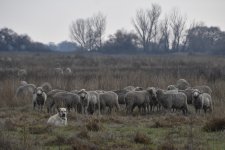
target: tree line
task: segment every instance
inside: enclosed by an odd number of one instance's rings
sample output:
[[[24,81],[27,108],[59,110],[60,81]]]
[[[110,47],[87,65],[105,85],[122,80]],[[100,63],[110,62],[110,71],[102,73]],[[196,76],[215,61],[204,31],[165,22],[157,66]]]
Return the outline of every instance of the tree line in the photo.
[[[163,15],[161,6],[153,3],[149,9],[141,9],[137,10],[135,15],[132,19],[131,22],[133,26],[133,30],[129,31],[122,29],[117,30],[114,34],[110,35],[106,38],[105,33],[107,21],[107,17],[100,12],[88,18],[80,18],[73,21],[69,26],[71,42],[65,41],[58,44],[51,43],[47,45],[39,42],[35,42],[27,35],[20,35],[10,29],[6,28],[0,29],[0,51],[50,51],[54,50],[59,51],[72,51],[78,50],[88,52],[113,53],[163,53],[186,52],[199,52],[219,54],[225,54],[225,32],[218,27],[208,27],[203,23],[193,22],[188,24],[187,17],[177,9],[173,9],[169,14]]]
[[[131,21],[133,26],[134,31],[127,31],[123,29],[117,30],[115,34],[110,35],[103,43],[103,38],[106,28],[106,17],[101,13],[85,19],[81,18],[73,21],[70,27],[70,36],[72,40],[79,45],[82,50],[87,51],[95,51],[109,53],[133,53],[137,52],[154,53],[188,52],[201,52],[225,54],[225,32],[221,31],[219,27],[208,27],[202,23],[197,23],[193,22],[188,27],[187,17],[181,13],[178,9],[173,9],[169,14],[162,16],[162,10],[160,5],[156,4],[152,4],[149,9],[140,9],[136,11],[136,14]]]

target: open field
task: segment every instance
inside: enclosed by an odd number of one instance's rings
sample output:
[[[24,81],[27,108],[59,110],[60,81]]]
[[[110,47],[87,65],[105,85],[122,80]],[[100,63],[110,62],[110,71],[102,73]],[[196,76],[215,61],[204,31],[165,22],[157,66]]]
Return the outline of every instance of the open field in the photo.
[[[220,130],[215,132],[208,131],[217,128],[225,128],[225,58],[221,56],[189,55],[180,54],[172,55],[153,56],[147,55],[138,55],[110,56],[95,54],[26,53],[0,53],[0,145],[0,149],[16,150],[35,149],[69,149],[79,150],[88,149],[129,149],[186,150],[220,150],[225,149],[225,131]],[[68,114],[68,127],[50,127],[46,125],[47,120],[51,114],[44,112],[33,111],[32,106],[31,97],[25,98],[19,101],[14,99],[15,92],[21,80],[38,85],[48,81],[54,88],[68,90],[80,89],[93,90],[107,90],[120,89],[129,85],[139,86],[146,88],[151,86],[165,89],[168,85],[173,84],[180,78],[186,79],[192,86],[199,85],[206,85],[211,86],[214,109],[212,114],[206,114],[196,115],[191,105],[190,108],[191,113],[184,117],[180,112],[173,113],[155,112],[145,115],[139,115],[137,111],[132,115],[126,115],[123,109],[119,112],[114,112],[110,115],[104,114],[100,116],[94,115],[76,115],[74,111]],[[57,76],[53,71],[55,67],[71,68],[73,73],[72,75]],[[28,74],[22,77],[18,77],[17,73],[19,69],[26,69]]]

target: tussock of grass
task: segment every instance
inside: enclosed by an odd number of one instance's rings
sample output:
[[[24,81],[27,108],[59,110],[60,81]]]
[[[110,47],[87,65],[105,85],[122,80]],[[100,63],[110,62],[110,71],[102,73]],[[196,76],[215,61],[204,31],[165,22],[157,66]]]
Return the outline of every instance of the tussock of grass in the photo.
[[[214,118],[212,119],[207,122],[206,123],[204,127],[203,126],[204,131],[210,132],[219,131],[225,130],[225,118]]]
[[[81,138],[84,139],[82,138],[86,139],[90,139],[90,136],[86,128],[84,129],[82,129],[77,135],[77,137]]]
[[[146,144],[150,144],[151,142],[150,138],[144,133],[140,132],[138,132],[135,134],[134,141],[137,143]]]
[[[102,128],[99,121],[96,119],[92,119],[91,121],[90,119],[86,125],[86,128],[90,131],[96,131],[96,132],[102,129]]]

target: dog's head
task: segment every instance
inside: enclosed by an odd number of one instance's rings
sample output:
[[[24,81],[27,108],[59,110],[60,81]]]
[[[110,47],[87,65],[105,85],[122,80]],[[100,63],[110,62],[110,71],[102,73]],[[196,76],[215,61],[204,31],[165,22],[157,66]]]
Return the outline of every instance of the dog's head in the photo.
[[[60,119],[61,118],[64,120],[66,120],[67,116],[67,112],[66,108],[57,108]]]

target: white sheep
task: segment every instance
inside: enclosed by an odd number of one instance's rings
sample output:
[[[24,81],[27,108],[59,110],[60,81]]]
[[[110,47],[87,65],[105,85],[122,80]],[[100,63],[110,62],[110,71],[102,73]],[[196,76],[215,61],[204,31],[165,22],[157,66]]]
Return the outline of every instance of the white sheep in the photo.
[[[192,94],[193,98],[193,103],[197,114],[198,111],[200,114],[200,110],[203,109],[205,113],[206,113],[206,112],[208,109],[211,113],[212,111],[212,100],[211,96],[207,93],[203,93],[201,92],[197,89],[195,89]]]

